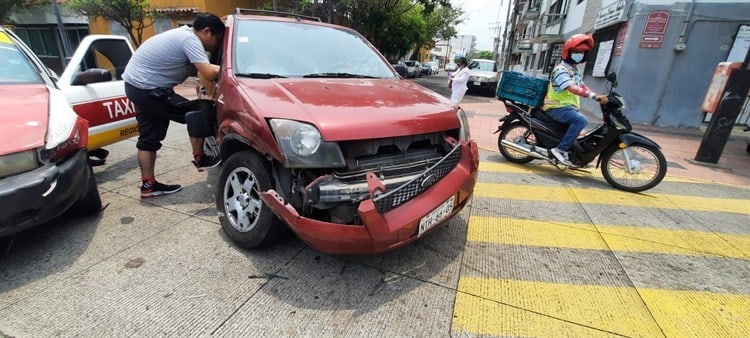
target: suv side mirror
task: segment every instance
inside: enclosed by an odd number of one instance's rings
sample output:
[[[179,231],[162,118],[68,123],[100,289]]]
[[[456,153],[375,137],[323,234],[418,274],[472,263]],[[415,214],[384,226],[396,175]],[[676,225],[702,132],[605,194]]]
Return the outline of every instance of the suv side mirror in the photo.
[[[98,68],[92,68],[85,71],[79,73],[75,75],[72,81],[71,85],[86,85],[92,83],[112,81],[112,76],[110,72],[104,69]]]

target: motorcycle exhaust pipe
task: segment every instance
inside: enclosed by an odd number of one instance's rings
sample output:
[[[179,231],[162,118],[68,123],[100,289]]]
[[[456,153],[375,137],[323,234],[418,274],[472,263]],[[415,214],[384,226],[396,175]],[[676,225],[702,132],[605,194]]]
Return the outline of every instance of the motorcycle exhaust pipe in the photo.
[[[542,154],[537,151],[537,149],[546,151],[547,149],[529,145],[518,144],[504,139],[501,140],[501,144],[509,148],[523,153],[534,158],[544,160],[550,160],[547,156]]]

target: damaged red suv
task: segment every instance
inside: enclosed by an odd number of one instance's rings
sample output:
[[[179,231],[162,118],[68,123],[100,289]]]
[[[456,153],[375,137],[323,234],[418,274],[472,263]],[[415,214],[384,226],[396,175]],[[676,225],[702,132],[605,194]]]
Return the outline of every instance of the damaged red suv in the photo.
[[[286,17],[249,14],[238,8],[238,13],[227,17],[227,31],[220,59],[222,73],[215,95],[219,143],[224,164],[219,180],[216,202],[222,227],[231,239],[241,246],[251,248],[273,243],[287,226],[308,245],[322,252],[350,254],[371,254],[392,250],[427,234],[462,210],[472,194],[477,177],[478,153],[476,143],[470,137],[465,113],[440,95],[400,77],[385,58],[360,34],[349,28],[323,23],[308,17]]]

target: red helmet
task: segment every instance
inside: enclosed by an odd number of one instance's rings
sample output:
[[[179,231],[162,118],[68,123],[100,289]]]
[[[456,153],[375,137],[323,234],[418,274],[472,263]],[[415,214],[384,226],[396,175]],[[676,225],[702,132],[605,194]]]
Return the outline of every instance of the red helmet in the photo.
[[[580,52],[587,52],[591,50],[594,46],[594,40],[591,35],[581,34],[576,34],[567,39],[563,46],[562,57],[563,60],[567,60],[570,54],[570,51],[573,50]]]

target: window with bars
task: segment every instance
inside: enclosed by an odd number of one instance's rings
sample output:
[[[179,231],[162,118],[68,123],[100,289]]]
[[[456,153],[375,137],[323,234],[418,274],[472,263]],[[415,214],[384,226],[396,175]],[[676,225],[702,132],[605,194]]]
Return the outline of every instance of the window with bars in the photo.
[[[548,25],[553,25],[562,20],[562,10],[563,0],[557,0],[552,3],[549,8],[548,13],[546,17],[545,23]]]
[[[60,53],[56,39],[52,28],[44,27],[18,27],[13,30],[32,50],[38,57],[59,57]]]

